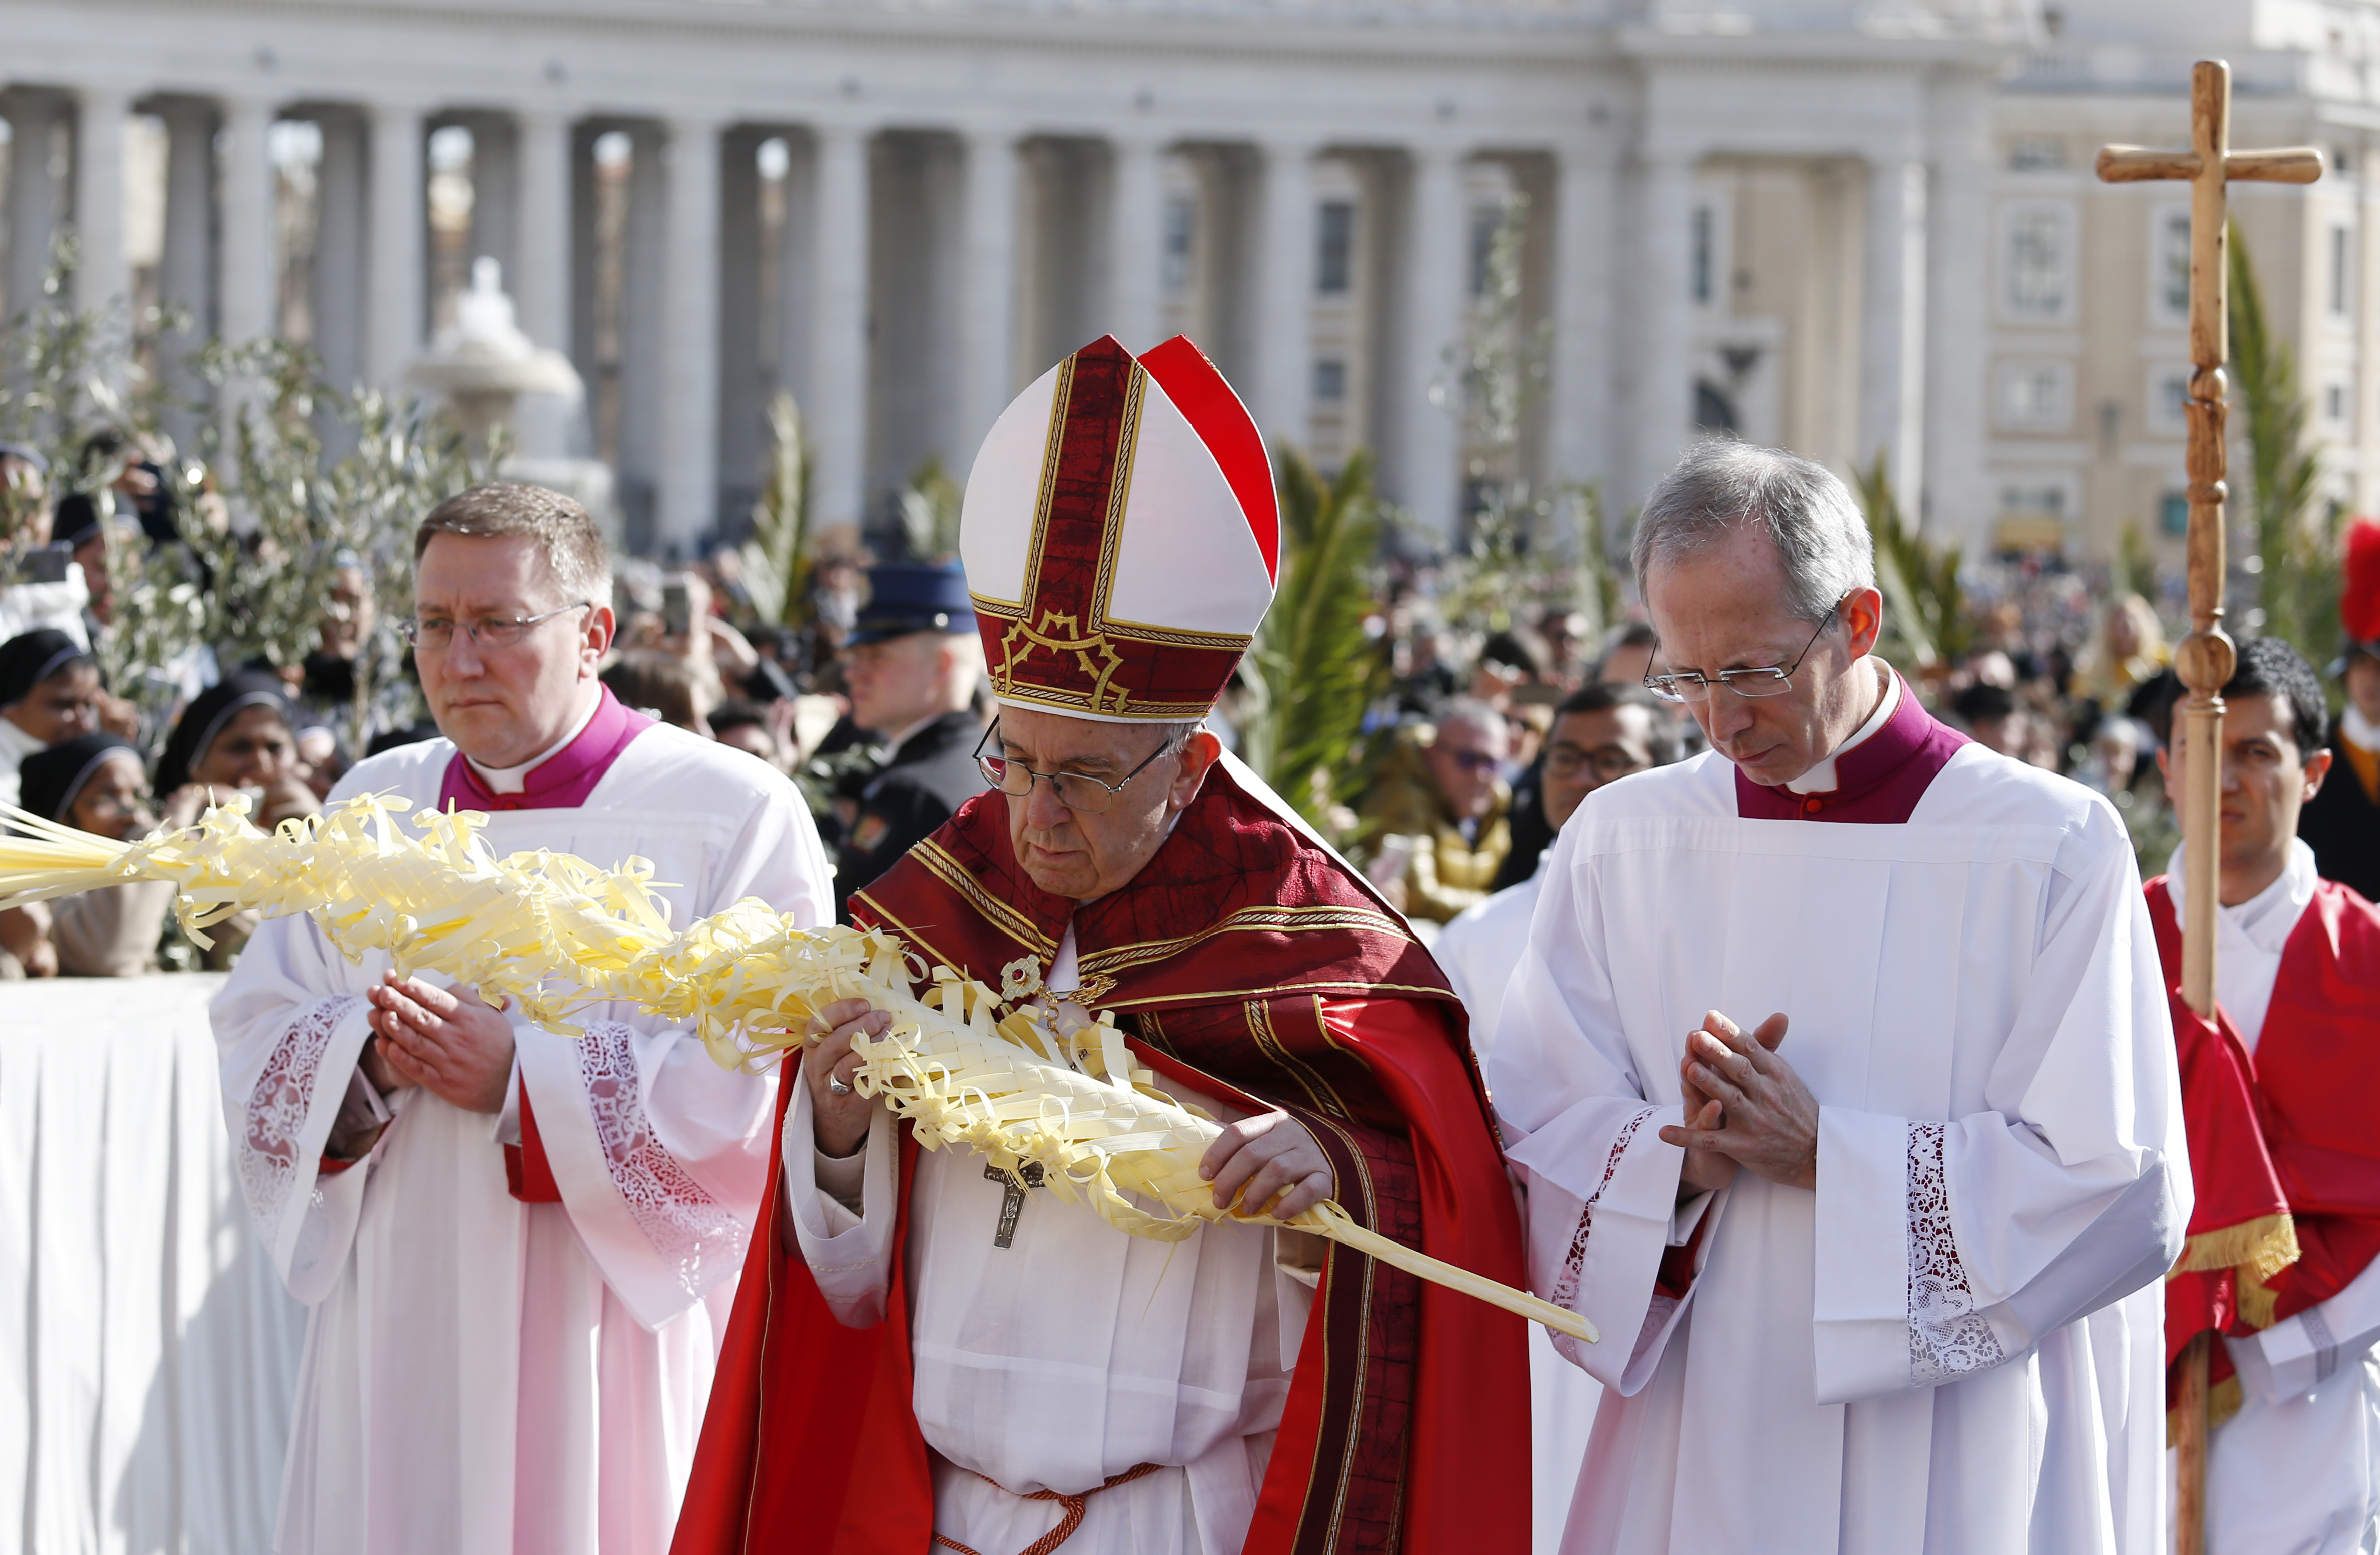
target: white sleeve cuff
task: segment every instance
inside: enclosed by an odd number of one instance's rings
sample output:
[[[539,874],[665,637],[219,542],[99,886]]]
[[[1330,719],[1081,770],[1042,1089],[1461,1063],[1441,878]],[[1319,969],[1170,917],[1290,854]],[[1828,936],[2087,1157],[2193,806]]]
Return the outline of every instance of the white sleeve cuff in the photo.
[[[2380,1342],[2380,1259],[2375,1259],[2342,1290],[2328,1300],[2270,1327],[2250,1339],[2228,1341],[2246,1386],[2252,1389],[2261,1381],[2268,1391],[2263,1395],[2277,1402],[2308,1394]]]
[[[1706,1189],[1685,1200],[1673,1214],[1666,1245],[1672,1247],[1684,1246],[1691,1241],[1697,1228],[1717,1197],[1715,1192]]]
[[[494,1123],[494,1138],[497,1143],[517,1147],[523,1143],[521,1122],[521,1094],[522,1079],[520,1064],[516,1048],[509,1076],[504,1100]]]
[[[1818,1130],[1815,1225],[1813,1316],[1816,1391],[1820,1403],[1840,1403],[1904,1391],[1911,1386],[1909,1283],[1909,1123],[1901,1118],[1822,1106]]]

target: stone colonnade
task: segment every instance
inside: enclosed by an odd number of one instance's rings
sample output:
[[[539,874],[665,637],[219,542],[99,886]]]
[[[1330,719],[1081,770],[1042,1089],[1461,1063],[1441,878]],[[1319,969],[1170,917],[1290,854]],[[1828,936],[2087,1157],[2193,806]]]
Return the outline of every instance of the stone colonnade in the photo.
[[[152,295],[192,310],[199,331],[237,340],[283,328],[287,311],[269,140],[278,120],[307,120],[320,136],[306,307],[313,345],[334,380],[395,385],[431,331],[431,136],[454,124],[471,131],[470,254],[498,258],[528,334],[573,357],[591,387],[614,371],[612,455],[635,541],[684,552],[739,520],[763,456],[765,400],[780,385],[799,400],[813,459],[812,519],[864,521],[926,456],[961,477],[983,431],[1014,392],[1064,351],[1105,330],[1137,350],[1186,330],[1243,389],[1268,436],[1309,447],[1327,467],[1359,446],[1379,454],[1382,490],[1442,531],[1457,522],[1471,454],[1443,390],[1469,323],[1488,212],[1517,191],[1530,200],[1525,309],[1545,329],[1544,391],[1523,431],[1522,476],[1603,480],[1613,512],[1629,508],[1694,431],[1696,317],[1687,288],[1695,167],[1729,141],[1674,128],[1694,118],[1649,90],[1639,125],[1590,123],[1538,144],[1446,131],[1392,140],[1170,128],[1050,130],[1016,121],[922,128],[845,101],[795,119],[638,115],[428,101],[177,93],[18,83],[0,94],[12,136],[1,284],[10,313],[37,292],[50,234],[71,222],[81,238],[77,299],[94,305],[128,295],[125,128],[134,115],[164,126],[164,200]],[[1980,215],[1928,199],[1941,179],[1919,106],[1890,133],[1847,150],[1866,165],[1859,338],[1844,395],[1858,405],[1856,445],[1814,452],[1841,464],[1886,450],[1904,491],[1920,490],[1935,416],[1973,413],[1980,390],[1957,387],[1929,407],[1929,343],[1980,383],[1981,344],[1960,358],[1972,309],[1938,295],[1944,283],[1980,286]],[[606,145],[627,147],[624,231],[601,231]],[[763,177],[783,211],[764,241]]]

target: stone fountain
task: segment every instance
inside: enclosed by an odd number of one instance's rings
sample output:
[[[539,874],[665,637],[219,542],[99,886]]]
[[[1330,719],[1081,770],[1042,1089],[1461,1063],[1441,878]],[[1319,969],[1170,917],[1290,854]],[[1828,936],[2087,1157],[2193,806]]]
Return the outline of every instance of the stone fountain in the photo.
[[[584,399],[583,383],[570,360],[559,351],[537,346],[517,324],[514,301],[503,289],[500,261],[484,256],[473,261],[470,286],[456,298],[455,321],[408,369],[408,383],[443,397],[476,453],[484,453],[495,430],[503,427],[515,443],[501,469],[504,476],[563,492],[585,504],[616,547],[621,536],[612,470],[597,460],[560,456],[556,451],[532,445],[556,439],[523,434],[522,396],[545,396],[545,405],[575,411]]]

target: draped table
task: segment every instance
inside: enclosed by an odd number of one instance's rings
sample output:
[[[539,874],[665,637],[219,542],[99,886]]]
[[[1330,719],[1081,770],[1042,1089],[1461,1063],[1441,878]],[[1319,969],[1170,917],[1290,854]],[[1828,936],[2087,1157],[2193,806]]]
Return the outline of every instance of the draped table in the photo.
[[[150,1551],[245,1555],[270,1549],[306,1312],[284,1291],[253,1235],[236,1181],[206,1006],[224,980],[217,974],[0,983],[0,1547],[40,1555],[144,1555]]]

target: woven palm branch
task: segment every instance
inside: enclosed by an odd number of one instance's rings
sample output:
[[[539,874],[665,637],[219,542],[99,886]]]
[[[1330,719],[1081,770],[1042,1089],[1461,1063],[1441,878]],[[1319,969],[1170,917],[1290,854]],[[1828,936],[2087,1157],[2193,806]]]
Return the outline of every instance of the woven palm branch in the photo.
[[[605,870],[570,856],[540,851],[498,856],[484,840],[484,815],[424,809],[401,821],[410,801],[371,794],[264,833],[249,822],[244,796],[210,809],[196,827],[128,844],[83,832],[3,805],[0,820],[24,834],[0,837],[0,907],[141,879],[173,881],[182,925],[196,939],[234,911],[308,916],[346,957],[384,951],[403,974],[431,970],[520,1005],[540,1027],[575,1035],[572,1014],[614,1000],[693,1027],[722,1066],[759,1071],[812,1036],[813,1018],[840,1000],[864,999],[893,1018],[882,1037],[853,1040],[862,1063],[853,1085],[909,1123],[921,1148],[966,1148],[1012,1173],[1038,1162],[1046,1186],[1130,1234],[1176,1241],[1203,1222],[1233,1218],[1310,1232],[1591,1342],[1593,1327],[1571,1312],[1378,1236],[1328,1200],[1285,1221],[1269,1221],[1259,1205],[1218,1208],[1196,1169],[1220,1125],[1156,1088],[1151,1072],[1135,1066],[1111,1014],[1060,1034],[1021,1000],[1040,990],[1033,962],[1005,969],[1002,994],[946,966],[928,966],[892,933],[837,926],[805,929],[751,898],[674,932],[642,858]]]

